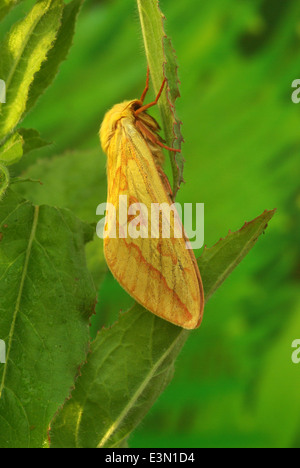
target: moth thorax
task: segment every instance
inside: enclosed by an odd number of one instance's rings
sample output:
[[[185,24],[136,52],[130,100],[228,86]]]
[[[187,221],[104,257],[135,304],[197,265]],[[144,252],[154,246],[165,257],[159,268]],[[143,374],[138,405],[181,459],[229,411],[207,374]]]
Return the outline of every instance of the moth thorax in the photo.
[[[124,102],[116,105],[106,113],[100,129],[100,140],[103,151],[107,153],[110,141],[117,127],[118,123],[121,119],[125,117],[129,117],[132,113],[131,109],[131,105],[133,101],[124,101]]]

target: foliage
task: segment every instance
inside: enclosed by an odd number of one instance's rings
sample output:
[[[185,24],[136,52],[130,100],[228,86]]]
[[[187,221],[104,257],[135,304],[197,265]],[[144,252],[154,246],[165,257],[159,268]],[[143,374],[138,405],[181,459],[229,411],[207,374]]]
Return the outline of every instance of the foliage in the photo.
[[[102,324],[107,325],[91,343],[91,348],[70,399],[56,416],[51,431],[52,445],[77,447],[120,446],[161,395],[142,427],[129,438],[130,446],[291,446],[299,444],[298,396],[291,388],[299,388],[298,370],[289,363],[290,338],[298,325],[298,308],[296,276],[299,263],[298,180],[295,172],[299,146],[297,109],[289,104],[288,87],[296,75],[298,54],[296,46],[287,50],[288,44],[295,43],[296,3],[291,1],[276,7],[271,21],[268,1],[234,2],[214,0],[206,4],[193,0],[186,4],[166,0],[162,3],[179,57],[182,99],[175,101],[184,124],[187,185],[179,190],[178,201],[204,201],[206,205],[206,241],[212,246],[227,229],[239,226],[244,218],[251,219],[269,205],[279,207],[271,231],[207,305],[204,322],[199,331],[187,333],[157,318],[135,305],[115,322],[119,308],[127,308],[127,300],[116,282],[107,274],[99,238],[86,246],[87,261],[97,287],[101,282],[97,314],[92,320],[93,337]],[[1,446],[43,446],[50,420],[69,395],[80,365],[86,360],[88,315],[92,312],[96,296],[85,264],[84,243],[93,238],[89,223],[95,223],[95,205],[105,200],[105,156],[100,154],[97,132],[101,118],[109,106],[123,99],[139,97],[143,88],[145,61],[136,44],[139,25],[134,21],[133,0],[94,3],[86,0],[75,37],[74,47],[58,78],[31,114],[27,112],[53,80],[70,47],[80,2],[36,2],[36,31],[21,54],[29,61],[39,51],[39,59],[31,71],[24,66],[24,60],[14,61],[18,69],[9,94],[19,105],[9,109],[1,106],[2,145],[0,151],[0,167],[15,180],[20,177],[39,179],[43,185],[31,183],[14,183],[1,202],[0,233],[1,297],[5,297],[5,308],[1,303],[0,338],[7,340],[14,316],[10,353],[4,377],[0,366],[3,395],[0,411]],[[202,254],[199,263],[207,295],[211,295],[238,263],[263,231],[273,212],[266,213]],[[5,45],[10,25],[21,19],[13,33],[27,27],[24,12],[33,2],[28,0],[20,3],[4,20],[0,29]],[[155,92],[164,73],[163,62],[172,63],[169,83],[177,83],[172,55],[162,48],[151,70]],[[187,342],[179,359],[173,384],[165,389],[173,374],[175,360],[187,337]],[[15,126],[26,116],[21,126],[38,129],[43,138]],[[14,421],[19,421],[19,432],[12,433],[6,428]],[[165,102],[159,111],[170,115],[169,123],[175,120]],[[19,403],[5,404],[16,389]],[[35,216],[39,215],[36,236],[32,236]],[[175,178],[181,179],[181,172],[172,164]],[[51,360],[53,379],[45,362]],[[21,302],[16,310],[16,291]],[[38,390],[42,390],[42,399],[35,398]],[[148,2],[149,6],[157,8],[157,2]],[[156,17],[161,17],[159,10],[152,10]],[[41,28],[48,14],[47,28]],[[282,430],[273,423],[281,420]],[[115,310],[109,319],[106,310]],[[49,268],[50,260],[57,268]],[[41,360],[36,355],[42,349]]]

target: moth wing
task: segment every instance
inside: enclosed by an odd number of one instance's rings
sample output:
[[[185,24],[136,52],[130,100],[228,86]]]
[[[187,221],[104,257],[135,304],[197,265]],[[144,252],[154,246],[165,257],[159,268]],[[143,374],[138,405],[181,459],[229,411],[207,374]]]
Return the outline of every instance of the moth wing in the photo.
[[[104,251],[107,263],[114,276],[123,287],[134,299],[156,315],[184,328],[193,329],[200,325],[202,319],[204,303],[204,296],[202,283],[199,271],[193,251],[186,248],[186,238],[175,238],[175,227],[176,215],[171,226],[170,238],[151,238],[151,204],[160,204],[165,203],[168,207],[172,203],[156,167],[153,157],[147,144],[131,122],[127,119],[123,119],[115,132],[108,151],[108,203],[112,203],[116,208],[116,237],[108,235],[104,240]],[[126,206],[120,206],[120,195],[127,195],[128,207],[135,203],[139,213],[139,228],[148,233],[148,238],[130,236],[123,238],[127,229],[133,229],[137,219],[132,215],[127,219]],[[107,218],[107,233],[113,232],[113,221]]]

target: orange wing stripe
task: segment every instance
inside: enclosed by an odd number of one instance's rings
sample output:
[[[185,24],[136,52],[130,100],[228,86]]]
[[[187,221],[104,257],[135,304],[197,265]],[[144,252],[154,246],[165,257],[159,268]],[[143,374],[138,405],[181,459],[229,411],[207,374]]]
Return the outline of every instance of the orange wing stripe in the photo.
[[[147,268],[149,272],[151,271],[154,275],[154,279],[164,285],[167,291],[169,291],[173,296],[178,305],[184,314],[184,319],[188,321],[192,319],[192,315],[189,311],[186,305],[181,301],[179,295],[173,290],[175,289],[170,288],[165,278],[161,272],[147,261],[144,257],[140,248],[135,244],[126,242],[126,239],[118,239],[119,243],[122,241],[125,243],[127,249],[129,249],[129,253],[130,255],[135,253],[135,257],[138,261],[143,263]],[[114,266],[117,260],[116,256],[115,259],[109,262],[114,275],[119,282],[123,285],[127,283],[123,280],[126,278],[126,271],[119,275],[117,271],[114,270]],[[133,295],[135,290],[135,284],[132,288],[128,288],[128,292]],[[105,247],[108,248],[111,239],[107,238],[105,241]],[[108,250],[106,250],[107,255]],[[140,298],[137,299],[140,301]],[[144,305],[147,307],[147,304]]]

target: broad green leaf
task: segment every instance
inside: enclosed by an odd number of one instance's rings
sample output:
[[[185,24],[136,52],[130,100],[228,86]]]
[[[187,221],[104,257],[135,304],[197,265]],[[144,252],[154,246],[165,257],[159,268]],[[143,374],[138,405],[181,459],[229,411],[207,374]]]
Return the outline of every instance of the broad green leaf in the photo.
[[[12,8],[22,1],[23,0],[1,0],[0,11],[0,21],[7,15]]]
[[[97,206],[101,203],[106,201],[106,179],[105,160],[101,155],[99,148],[94,150],[69,152],[63,155],[54,157],[50,159],[43,158],[39,160],[22,173],[23,177],[41,180],[42,184],[41,186],[34,184],[23,184],[18,187],[18,193],[35,204],[45,204],[67,208],[74,212],[79,218],[86,222],[93,223],[99,220],[96,214]]]
[[[63,5],[62,0],[39,0],[34,6],[25,19],[15,24],[9,33],[1,44],[0,75],[6,84],[6,104],[0,104],[0,141],[4,139],[16,126],[24,114],[30,86],[34,78],[34,75],[38,72],[48,53],[51,48],[59,27],[61,18]]]
[[[41,68],[34,78],[33,86],[30,88],[28,102],[26,108],[27,113],[35,104],[37,100],[51,84],[55,78],[58,72],[60,64],[65,60],[72,45],[76,22],[83,0],[73,0],[72,2],[64,6],[63,13],[61,21],[61,25],[54,44],[52,48],[47,56],[47,60],[42,64]]]
[[[22,136],[23,140],[23,155],[27,154],[32,151],[49,145],[52,143],[47,142],[40,137],[39,132],[33,129],[29,129],[21,128],[19,130],[18,128],[18,133]]]
[[[180,95],[178,86],[179,82],[177,74],[177,66],[175,52],[172,46],[170,38],[168,38],[164,30],[164,22],[165,18],[160,10],[158,0],[137,0],[146,54],[155,92],[157,94],[165,77],[167,81],[167,85],[158,103],[161,115],[165,137],[168,145],[177,149],[181,149],[181,144],[183,140],[180,129],[181,123],[176,115],[175,102]],[[182,154],[170,152],[170,157],[173,175],[173,190],[174,198],[183,180],[183,168],[184,162]]]
[[[117,447],[126,439],[146,414],[172,378],[176,358],[190,332],[175,326],[151,314],[139,305],[135,305],[130,311],[120,316],[120,320],[109,329],[102,329],[92,345],[92,350],[77,382],[71,398],[55,418],[51,432],[51,446],[56,447]],[[207,300],[244,257],[264,230],[274,212],[265,212],[260,217],[244,226],[241,231],[231,235],[230,241],[223,240],[211,249],[205,250],[200,260],[201,270]],[[212,275],[212,266],[218,270],[216,275]]]
[[[23,139],[21,135],[17,132],[11,136],[5,143],[5,144],[0,147],[0,163],[1,163],[7,166],[12,165],[18,162],[22,158],[23,154]]]
[[[21,159],[23,155],[33,150],[44,146],[48,144],[41,139],[37,131],[30,129],[19,129],[18,131],[9,137],[6,141],[0,148],[0,163],[2,168],[1,173],[1,186],[0,184],[1,196],[2,196],[8,186],[9,176],[8,171],[2,166],[9,166],[18,163]]]
[[[10,191],[0,205],[0,338],[6,342],[6,363],[0,365],[0,447],[42,447],[45,441],[50,420],[68,395],[81,364],[85,359],[88,348],[89,334],[89,316],[93,311],[95,299],[95,291],[85,263],[84,244],[92,238],[93,230],[73,216],[71,212],[45,206],[35,206],[21,199]]]
[[[221,240],[211,248],[205,248],[203,254],[198,260],[198,264],[201,274],[203,271],[203,278],[206,300],[209,299],[247,254],[255,244],[259,237],[266,229],[269,221],[275,214],[276,210],[268,211],[266,210],[263,214],[250,222],[245,224],[240,230],[234,233],[230,232],[226,238]]]
[[[58,206],[72,210],[80,219],[90,223],[96,223],[101,219],[96,216],[96,209],[99,204],[106,201],[106,181],[105,160],[98,148],[96,150],[72,152],[49,159],[41,159],[27,169],[21,176],[36,180],[40,180],[42,185],[29,183],[19,184],[15,189],[20,195],[36,204],[43,203],[54,206]],[[95,284],[99,285],[106,269],[104,262],[103,248],[100,239],[95,236],[95,239],[86,246],[88,266],[93,276]]]
[[[81,447],[86,448],[119,446],[137,424],[141,420],[171,379],[173,374],[173,363],[189,333],[154,316],[137,304],[130,312],[122,315],[117,323],[108,330],[102,330],[92,345],[87,365],[82,368],[82,375],[78,380],[70,401],[65,404],[64,408],[56,419],[51,432],[51,447]]]

